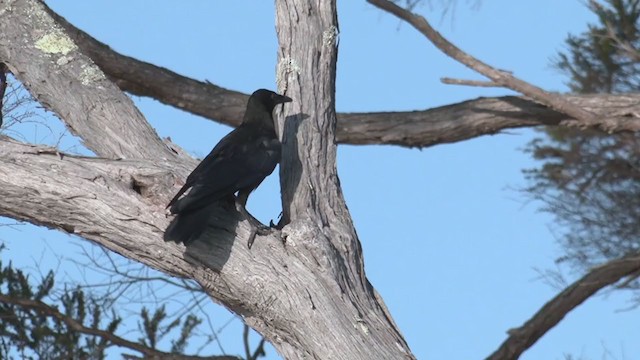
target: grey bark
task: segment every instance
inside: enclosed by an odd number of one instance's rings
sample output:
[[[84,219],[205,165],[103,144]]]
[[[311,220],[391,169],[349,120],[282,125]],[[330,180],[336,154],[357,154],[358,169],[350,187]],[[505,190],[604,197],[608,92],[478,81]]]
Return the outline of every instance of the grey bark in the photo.
[[[214,300],[244,317],[245,321],[266,337],[284,357],[292,359],[309,358],[353,359],[392,358],[412,358],[410,351],[389,316],[384,304],[364,276],[360,247],[340,191],[335,168],[335,134],[334,88],[336,45],[323,31],[337,27],[334,2],[283,1],[278,3],[278,16],[281,40],[290,36],[296,47],[285,49],[287,55],[304,63],[303,77],[316,79],[303,87],[295,81],[285,81],[298,106],[286,117],[283,203],[291,223],[273,234],[259,238],[250,252],[245,245],[249,228],[232,209],[217,208],[209,228],[213,243],[197,243],[187,249],[180,245],[163,243],[161,235],[168,222],[164,206],[195,161],[179,151],[172,150],[158,138],[126,97],[120,93],[56,25],[39,2],[34,0],[12,0],[0,3],[0,58],[40,101],[55,112],[100,158],[87,158],[60,154],[54,149],[23,144],[4,138],[0,140],[0,214],[77,235],[166,273],[195,279]],[[284,14],[281,7],[289,5],[305,14],[301,22]],[[304,38],[308,47],[300,47]]]
[[[0,33],[0,59],[8,65],[11,71],[29,90],[34,97],[44,106],[58,115],[65,123],[72,133],[81,137],[88,148],[101,156],[115,158],[135,157],[148,159],[153,158],[175,158],[175,154],[167,148],[128,97],[120,91],[88,57],[81,53],[76,45],[39,5],[6,0],[0,10]],[[54,98],[63,98],[64,103]]]
[[[49,148],[28,145],[0,138],[0,215],[54,228],[82,237],[166,273],[196,280],[212,299],[242,316],[248,324],[263,334],[285,358],[376,359],[414,358],[379,296],[365,278],[361,248],[339,186],[335,161],[337,140],[354,143],[388,143],[420,147],[497,132],[503,128],[535,125],[540,123],[576,125],[567,117],[520,98],[481,99],[437,109],[411,113],[346,114],[344,122],[336,120],[334,94],[337,24],[334,1],[280,0],[276,2],[278,35],[280,42],[278,81],[280,89],[296,101],[277,118],[284,147],[281,178],[283,208],[288,225],[268,236],[260,237],[250,252],[245,245],[249,230],[233,209],[217,208],[209,226],[212,243],[196,243],[190,248],[162,242],[161,236],[168,222],[164,206],[196,162],[173,145],[162,142],[134,106],[76,46],[48,15],[45,8],[37,0],[3,0],[0,4],[0,57],[40,102],[53,111],[101,158],[67,156]],[[629,123],[629,129],[637,128],[638,96],[575,97],[577,102],[607,110],[605,120]]]
[[[352,144],[389,144],[410,147],[423,147],[466,140],[478,136],[495,134],[505,129],[543,125],[581,126],[570,117],[523,97],[505,96],[493,98],[481,98],[431,109],[406,112],[338,113],[336,137],[337,143]],[[182,76],[170,70],[120,54],[74,26],[48,8],[49,13],[65,28],[70,36],[77,44],[122,90],[136,95],[151,97],[164,103],[227,125],[236,126],[240,123],[248,95],[220,87],[210,83]],[[613,95],[609,94],[587,95],[554,94],[559,98],[600,116],[595,120],[596,126],[623,131],[637,131],[640,127],[640,94]]]

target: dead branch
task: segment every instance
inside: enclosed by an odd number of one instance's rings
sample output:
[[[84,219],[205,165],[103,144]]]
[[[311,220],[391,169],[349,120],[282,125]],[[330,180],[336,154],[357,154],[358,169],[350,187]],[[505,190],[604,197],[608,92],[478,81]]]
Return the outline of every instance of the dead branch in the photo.
[[[494,134],[503,129],[547,125],[576,126],[575,121],[570,117],[527,99],[508,96],[496,98],[478,99],[427,110],[408,112],[338,113],[336,139],[339,143],[352,144],[390,144],[411,147],[423,147],[460,141],[483,135]],[[136,95],[152,97],[164,103],[224,124],[238,126],[241,119],[248,95],[225,89],[206,82],[197,81],[157,66],[120,54],[74,26],[53,11],[46,9],[66,29],[68,34],[87,55],[123,90]],[[565,102],[594,113],[604,114],[595,125],[615,131],[639,131],[640,95],[627,94],[621,97],[612,95],[586,96],[576,96],[552,94]],[[622,115],[616,105],[628,109]]]
[[[432,27],[425,18],[403,8],[388,0],[366,0],[371,4],[394,15],[410,24],[428,38],[437,48],[450,57],[499,84],[522,94],[561,113],[566,114],[577,120],[576,126],[582,126],[586,127],[599,125],[604,131],[615,131],[617,124],[600,124],[597,115],[563,99],[555,94],[548,93],[542,89],[517,78],[506,72],[498,70],[466,53],[446,39]],[[567,123],[575,125],[571,122]]]
[[[530,347],[548,331],[560,322],[567,314],[601,289],[614,284],[624,278],[640,271],[640,254],[633,254],[623,258],[610,261],[593,269],[587,274],[566,288],[547,303],[529,320],[523,326],[508,331],[509,336],[495,352],[489,356],[486,360],[501,360],[518,359],[522,353]]]
[[[455,85],[461,85],[479,87],[502,87],[502,85],[492,81],[471,80],[465,79],[460,79],[454,78],[444,77],[440,79],[442,83],[446,84]]]

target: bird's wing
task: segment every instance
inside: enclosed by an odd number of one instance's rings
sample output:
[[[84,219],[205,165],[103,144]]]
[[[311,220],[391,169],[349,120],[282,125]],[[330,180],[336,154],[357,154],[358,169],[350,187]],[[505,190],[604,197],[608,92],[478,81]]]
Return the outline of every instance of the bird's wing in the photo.
[[[191,211],[232,194],[241,189],[249,187],[257,187],[263,179],[271,173],[280,159],[280,144],[278,140],[267,136],[261,136],[253,132],[238,128],[222,140],[212,151],[196,168],[188,178],[187,182],[174,198],[170,204],[172,213],[181,213]],[[178,200],[179,195],[185,192],[189,187],[193,187],[189,194]]]
[[[242,126],[237,128],[222,138],[212,150],[194,169],[187,178],[185,183],[168,204],[167,208],[172,207],[186,191],[209,176],[211,172],[211,170],[216,168],[216,163],[225,161],[225,158],[231,157],[233,153],[237,153],[237,149],[240,144],[239,142],[244,136],[245,130]]]

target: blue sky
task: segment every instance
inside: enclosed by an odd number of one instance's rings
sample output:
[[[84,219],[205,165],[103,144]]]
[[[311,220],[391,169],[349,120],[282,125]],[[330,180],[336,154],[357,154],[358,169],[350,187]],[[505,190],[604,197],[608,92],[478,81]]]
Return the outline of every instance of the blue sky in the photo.
[[[387,146],[339,146],[338,170],[345,196],[363,246],[367,276],[381,294],[418,359],[477,359],[487,357],[505,339],[507,330],[521,325],[558,291],[543,281],[536,269],[556,269],[554,260],[562,254],[554,239],[562,232],[549,215],[538,212],[539,204],[530,201],[517,190],[527,185],[520,170],[536,165],[522,150],[535,134],[527,129],[419,150]],[[275,89],[276,42],[273,1],[107,1],[75,2],[48,0],[49,4],[68,20],[119,51],[188,76],[247,93],[262,87]],[[337,108],[338,112],[425,109],[480,97],[510,94],[508,90],[442,85],[440,77],[483,78],[440,53],[416,30],[362,1],[339,1],[340,39],[337,85]],[[551,91],[566,91],[563,77],[549,65],[569,33],[580,33],[594,18],[579,0],[483,0],[477,9],[471,1],[458,1],[455,11],[442,18],[439,4],[417,7],[445,37],[479,59]],[[635,359],[640,353],[638,311],[619,311],[629,306],[629,294],[613,293],[587,301],[525,353],[522,359],[563,359],[563,353],[590,359]],[[56,267],[70,279],[77,275],[77,266],[58,263],[55,253],[68,258],[81,258],[80,240],[30,226],[0,227],[0,237],[10,247],[0,255],[18,264]],[[162,105],[152,99],[133,98],[160,135],[169,137],[195,155],[204,157],[229,128]],[[277,171],[251,197],[248,208],[265,223],[280,212]],[[225,352],[239,355],[240,322],[235,321],[221,334]],[[232,315],[210,305],[212,328],[220,328]],[[564,269],[567,280],[572,281],[580,275]],[[75,145],[73,138],[67,135],[62,147]],[[22,127],[21,132],[35,132],[34,128]],[[179,309],[181,303],[178,298],[171,304]],[[267,358],[278,359],[272,349]],[[99,274],[89,274],[90,279],[99,279]]]

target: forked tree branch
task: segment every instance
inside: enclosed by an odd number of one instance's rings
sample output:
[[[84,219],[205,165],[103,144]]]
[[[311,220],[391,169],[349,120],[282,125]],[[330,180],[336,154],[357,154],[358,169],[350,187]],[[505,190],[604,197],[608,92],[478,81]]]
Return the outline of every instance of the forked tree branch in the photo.
[[[81,136],[95,142],[94,151],[104,156],[142,157],[141,161],[122,161],[68,157],[61,159],[50,149],[0,140],[0,191],[0,214],[67,231],[97,242],[114,251],[170,274],[193,278],[215,299],[242,316],[246,322],[262,332],[282,353],[297,357],[314,357],[324,353],[345,354],[345,344],[362,358],[370,354],[372,348],[408,358],[412,356],[403,340],[371,298],[372,289],[365,280],[357,283],[363,288],[339,282],[332,275],[354,274],[339,266],[331,268],[337,247],[327,247],[326,232],[319,232],[315,223],[301,221],[267,237],[249,252],[237,238],[245,238],[247,227],[236,223],[241,220],[229,212],[221,213],[209,230],[216,231],[214,244],[196,243],[185,252],[183,247],[162,242],[159,237],[168,222],[161,214],[175,182],[175,174],[184,175],[193,162],[181,155],[181,162],[173,161],[173,154],[157,137],[142,135],[119,121],[145,122],[139,115],[130,113],[120,116],[84,105],[101,103],[100,85],[112,88],[78,51],[72,48],[72,59],[58,47],[67,44],[63,32],[46,32],[57,27],[40,8],[22,9],[29,1],[13,1],[14,6],[0,5],[0,61],[6,60],[22,79],[39,100],[55,109],[63,102],[76,101],[79,108],[58,112],[71,127],[110,126],[101,140],[94,129],[77,130]],[[596,125],[611,131],[640,129],[638,95],[627,96],[583,97],[586,110],[575,112],[563,102],[552,105],[558,112],[519,97],[476,100],[423,112],[340,115],[336,135],[339,141],[354,143],[389,143],[410,146],[422,146],[460,140],[509,128],[539,124]],[[163,80],[152,84],[160,92],[169,80],[171,90],[182,80],[186,86],[191,80],[146,63],[138,72],[145,74],[144,81],[131,79],[132,74],[104,70],[124,88],[169,100],[171,93],[154,94],[144,82],[164,74]],[[229,114],[213,109],[221,117],[237,119],[244,104],[227,107]],[[20,32],[33,34],[33,24],[23,22],[30,17],[40,28],[35,30],[54,36],[33,39]],[[213,101],[204,83],[191,85],[201,97],[199,101]],[[78,87],[71,92],[64,92],[56,86],[68,82]],[[109,104],[124,104],[125,111],[130,106],[116,97],[103,100]],[[107,46],[95,50],[102,55],[114,55]],[[131,146],[130,140],[140,139],[148,147]],[[612,112],[599,111],[605,97]],[[495,81],[503,84],[505,73],[497,72]],[[593,118],[591,111],[608,115],[605,119]],[[26,43],[24,49],[15,45],[14,37]],[[223,89],[215,97],[223,98],[231,94]],[[129,69],[141,64],[130,58]],[[118,125],[95,121],[103,117]],[[30,56],[36,56],[35,66],[28,63]],[[580,292],[580,288],[569,292],[568,296]],[[287,239],[286,247],[281,242],[283,237]],[[567,118],[566,113],[579,120]]]
[[[516,359],[550,329],[560,322],[569,312],[605,286],[611,285],[623,278],[640,270],[640,256],[635,254],[608,263],[595,269],[567,288],[548,303],[526,323],[522,327],[509,331],[510,337],[487,359],[494,360]],[[620,124],[628,121],[622,117],[614,120],[601,122],[593,112],[564,99],[556,94],[552,94],[519,79],[506,72],[497,70],[466,53],[451,43],[435,30],[424,17],[415,14],[387,0],[366,0],[372,4],[394,15],[410,24],[424,35],[439,49],[447,55],[490,79],[495,83],[516,91],[573,118],[578,121],[564,121],[567,125],[584,127],[597,125],[607,131],[617,131]],[[638,113],[629,114],[635,124],[629,130],[638,131]]]
[[[83,138],[93,138],[97,155],[117,157],[124,146],[124,160],[79,157],[60,154],[54,149],[27,145],[0,139],[0,214],[77,235],[167,274],[194,279],[212,299],[243,317],[244,321],[263,335],[286,358],[370,359],[373,354],[389,359],[414,357],[363,274],[361,258],[354,264],[350,257],[359,256],[357,238],[342,200],[322,198],[323,209],[346,218],[332,220],[332,227],[322,226],[324,218],[302,218],[259,239],[250,251],[245,247],[250,228],[237,212],[220,204],[210,204],[205,236],[186,247],[162,241],[162,234],[168,223],[165,206],[178,177],[182,178],[193,165],[193,159],[170,150],[155,136],[146,136],[129,127],[129,121],[139,122],[135,114],[105,113],[104,124],[84,113],[87,118],[74,124],[90,127],[77,133]],[[99,91],[114,88],[107,79],[96,79],[93,65],[87,74],[81,69],[86,58],[74,48],[74,44],[35,0],[6,0],[0,3],[0,57],[39,100],[63,109],[66,103],[79,104],[78,108],[58,111],[64,121],[89,109],[121,105],[120,95],[105,100]],[[322,138],[317,128],[311,127],[298,147],[312,158],[322,161],[328,171],[322,171],[310,161],[305,171],[318,179],[311,194],[341,194],[335,173],[335,147],[332,133]],[[335,51],[325,51],[321,27],[309,27],[305,33],[287,16],[280,18],[292,33],[279,35],[296,37],[304,47],[291,49],[291,56],[307,55],[312,57],[321,50],[325,55],[319,70],[309,61],[308,75],[326,84],[334,80]],[[321,14],[309,12],[305,27],[314,22],[336,31],[335,0],[319,3]],[[325,87],[326,94],[316,94],[310,85],[303,90],[306,97],[316,96],[321,108],[303,109],[306,115],[324,114],[332,103],[333,89]],[[282,0],[278,4],[294,6],[301,11],[317,4],[310,0]],[[331,245],[331,240],[352,245],[353,251]],[[336,123],[331,119],[322,127],[332,132]],[[289,176],[301,175],[302,168],[290,168]],[[98,130],[105,126],[112,131],[100,138]],[[295,97],[298,104],[310,105],[307,98]],[[309,43],[309,33],[316,33],[315,42]],[[35,66],[28,61],[32,55],[38,57]],[[320,80],[316,70],[327,71]],[[332,149],[333,156],[327,156],[327,149]],[[330,181],[333,188],[325,190]]]
[[[113,82],[125,91],[135,95],[151,97],[163,103],[234,127],[239,125],[248,99],[248,95],[217,86],[209,82],[199,81],[180,75],[167,69],[120,54],[71,24],[63,17],[57,14],[43,3],[47,12],[65,29],[67,33],[87,56],[91,58]]]
[[[85,145],[99,156],[113,158],[176,159],[177,155],[165,145],[132,102],[122,91],[106,78],[102,71],[85,55],[79,49],[47,13],[40,2],[7,0],[0,3],[0,62],[4,62],[15,77],[19,79],[28,89],[35,99],[46,108],[55,112],[73,133],[81,137]]]
[[[507,72],[498,70],[466,53],[450,42],[434,29],[425,18],[401,7],[388,0],[367,0],[368,2],[381,9],[388,12],[405,21],[422,33],[426,38],[445,54],[477,72],[489,78],[494,82],[524,95],[561,113],[566,114],[575,119],[575,122],[567,122],[568,125],[585,127],[597,126],[608,132],[616,131],[620,129],[618,121],[601,121],[598,114],[586,110],[564,99],[556,94],[549,93],[538,87],[517,78]],[[638,131],[640,126],[629,130]]]
[[[576,126],[573,118],[527,99],[509,96],[494,98],[483,98],[426,110],[407,112],[339,113],[335,138],[339,143],[352,144],[390,144],[411,147],[423,147],[460,141],[484,135],[497,133],[504,129],[545,125]],[[222,88],[207,82],[197,81],[160,67],[120,54],[76,27],[51,10],[46,10],[59,22],[84,53],[88,55],[121,89],[136,95],[152,97],[164,103],[224,124],[235,126],[239,125],[248,96],[244,94]],[[631,94],[623,95],[574,96],[554,94],[557,98],[593,113],[607,114],[596,120],[601,127],[616,131],[632,131],[640,129],[640,95]]]
[[[489,356],[486,360],[503,360],[518,359],[521,354],[530,347],[548,331],[560,322],[567,314],[601,289],[614,284],[624,278],[640,271],[640,254],[636,253],[619,259],[613,260],[594,268],[587,274],[566,288],[547,303],[530,319],[523,326],[508,331],[509,336],[495,352]]]
[[[74,156],[58,153],[56,149],[19,143],[0,136],[0,209],[2,215],[75,234],[167,274],[194,279],[214,300],[243,317],[245,322],[261,333],[282,352],[297,354],[341,354],[343,344],[358,336],[365,337],[394,352],[400,344],[395,337],[379,339],[384,336],[377,332],[388,320],[376,312],[365,313],[352,302],[340,300],[341,287],[327,285],[326,275],[330,270],[320,264],[327,264],[326,256],[315,244],[307,245],[307,241],[317,238],[312,226],[305,223],[290,226],[258,239],[250,251],[245,247],[250,228],[235,211],[221,209],[211,213],[210,240],[196,242],[187,247],[162,242],[162,233],[168,222],[163,213],[166,204],[173,192],[174,174],[184,172],[183,164],[179,162],[136,160],[116,160]],[[367,358],[367,348],[362,348],[353,358]],[[406,352],[404,358],[412,358]]]
[[[65,323],[68,327],[77,332],[98,337],[108,341],[117,346],[127,348],[142,353],[147,358],[169,360],[243,360],[235,356],[193,356],[170,353],[165,352],[154,349],[141,344],[130,341],[104,330],[86,326],[72,317],[61,312],[56,308],[49,305],[41,301],[0,294],[0,302],[7,304],[11,304],[22,308],[36,311],[40,314],[56,319]]]

